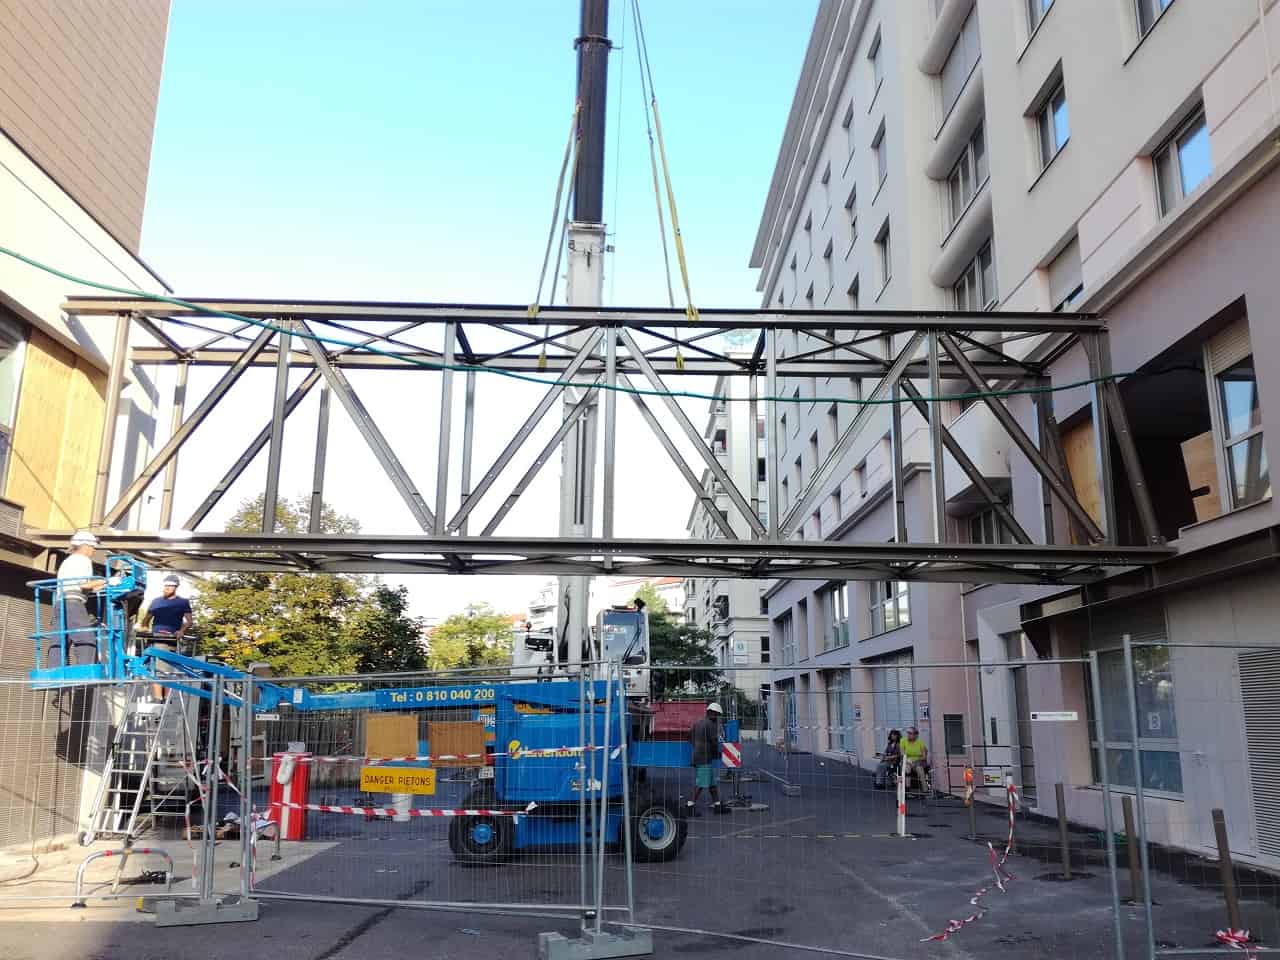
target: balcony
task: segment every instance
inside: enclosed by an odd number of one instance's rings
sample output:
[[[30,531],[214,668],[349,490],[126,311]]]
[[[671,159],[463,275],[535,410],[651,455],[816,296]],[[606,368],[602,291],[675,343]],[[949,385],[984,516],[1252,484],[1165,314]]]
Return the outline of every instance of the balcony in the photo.
[[[1010,443],[1007,435],[984,402],[978,402],[971,406],[952,422],[949,428],[954,438],[998,495],[1007,496],[1011,490],[1009,453]],[[944,484],[948,513],[958,516],[970,512],[974,506],[986,505],[986,501],[967,475],[949,454],[945,454]]]
[[[970,11],[974,7],[975,0],[935,0],[933,6],[936,15],[932,27],[917,64],[922,72],[929,75],[935,75],[939,73]]]

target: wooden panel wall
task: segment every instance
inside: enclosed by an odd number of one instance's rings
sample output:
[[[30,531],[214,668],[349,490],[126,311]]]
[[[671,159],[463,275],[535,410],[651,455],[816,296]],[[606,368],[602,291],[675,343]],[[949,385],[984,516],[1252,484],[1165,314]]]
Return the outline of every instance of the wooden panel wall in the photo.
[[[32,329],[26,351],[5,496],[25,506],[25,522],[34,527],[71,528],[88,524],[105,410],[106,375],[38,331]]]
[[[1087,420],[1063,432],[1062,442],[1073,487],[1077,498],[1088,513],[1099,525],[1103,525],[1101,494],[1094,448],[1093,423]],[[1073,530],[1073,543],[1076,536]]]

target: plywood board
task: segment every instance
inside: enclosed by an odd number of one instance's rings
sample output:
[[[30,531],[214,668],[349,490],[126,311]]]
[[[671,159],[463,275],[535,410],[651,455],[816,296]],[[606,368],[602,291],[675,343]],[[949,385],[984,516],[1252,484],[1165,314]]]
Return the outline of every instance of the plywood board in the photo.
[[[1076,497],[1089,515],[1099,525],[1103,524],[1100,488],[1095,451],[1093,423],[1086,421],[1063,432],[1061,439],[1069,473]],[[1079,542],[1073,529],[1072,542]]]
[[[485,754],[486,736],[483,721],[461,721],[457,722],[433,721],[428,724],[428,736],[431,752],[435,758],[442,755],[467,757],[471,759],[442,761],[432,760],[433,765],[439,767],[471,767],[480,765],[482,761],[475,756]]]
[[[387,714],[372,714],[367,717],[365,732],[365,755],[369,757],[404,757],[417,755],[418,749],[417,720],[416,715],[389,713]]]
[[[1216,517],[1222,512],[1218,480],[1215,445],[1212,431],[1207,431],[1181,443],[1181,450],[1191,491],[1202,489],[1208,491],[1193,498],[1196,520],[1200,522]]]
[[[25,521],[33,526],[60,528],[83,526],[89,522],[105,406],[105,376],[41,332],[32,329],[26,348],[5,495],[23,505]]]

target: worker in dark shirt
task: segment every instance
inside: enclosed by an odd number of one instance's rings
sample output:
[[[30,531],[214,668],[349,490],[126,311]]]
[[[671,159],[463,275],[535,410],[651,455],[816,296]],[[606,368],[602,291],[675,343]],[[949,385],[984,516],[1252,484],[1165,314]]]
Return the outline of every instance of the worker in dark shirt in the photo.
[[[721,740],[719,722],[724,710],[717,701],[708,706],[705,717],[694,723],[690,731],[690,741],[692,748],[691,762],[695,769],[695,789],[692,799],[687,801],[687,811],[690,816],[701,816],[696,806],[703,789],[708,790],[712,799],[714,814],[725,814],[730,811],[721,803],[715,779],[714,761],[719,757]]]
[[[151,645],[161,650],[177,652],[178,646],[191,627],[193,620],[190,602],[176,593],[180,584],[179,575],[170,573],[163,580],[163,595],[152,600],[142,618],[140,626],[144,630],[150,629],[152,633]],[[152,689],[156,700],[163,699],[163,688],[157,685]],[[156,672],[166,672],[157,665]]]

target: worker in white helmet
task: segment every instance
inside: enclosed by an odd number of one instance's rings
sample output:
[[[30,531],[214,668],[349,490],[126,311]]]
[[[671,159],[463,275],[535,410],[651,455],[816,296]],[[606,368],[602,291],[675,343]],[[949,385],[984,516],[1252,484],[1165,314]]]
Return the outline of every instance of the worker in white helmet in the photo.
[[[700,816],[696,803],[704,789],[709,791],[713,804],[713,811],[717,814],[726,814],[730,811],[722,804],[716,784],[714,764],[719,755],[721,738],[719,723],[724,711],[718,702],[713,702],[708,705],[705,716],[693,724],[689,734],[692,751],[691,762],[695,769],[695,785],[693,797],[685,804],[689,816]]]
[[[69,553],[57,569],[57,580],[67,582],[59,584],[57,598],[60,602],[63,613],[63,665],[96,663],[98,653],[96,614],[89,609],[89,602],[105,585],[105,580],[94,577],[93,556],[99,542],[92,532],[80,529],[71,537]]]

